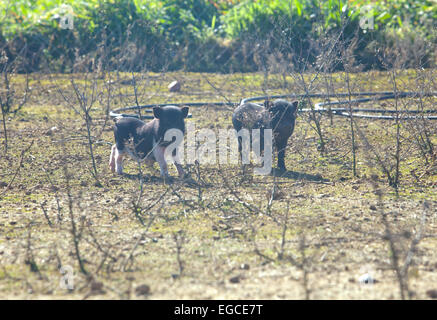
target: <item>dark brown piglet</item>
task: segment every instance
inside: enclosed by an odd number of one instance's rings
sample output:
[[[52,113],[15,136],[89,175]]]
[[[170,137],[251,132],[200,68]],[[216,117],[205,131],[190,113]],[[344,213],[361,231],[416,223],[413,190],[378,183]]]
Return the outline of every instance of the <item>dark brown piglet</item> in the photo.
[[[278,167],[282,170],[286,170],[285,163],[285,151],[288,139],[292,134],[294,130],[298,107],[298,101],[291,102],[280,99],[273,102],[267,100],[262,106],[254,103],[245,103],[237,107],[234,111],[232,119],[234,128],[237,132],[242,129],[246,129],[250,130],[255,129],[261,129],[261,150],[263,150],[263,129],[272,129],[275,149],[278,151]],[[239,151],[241,157],[242,147],[241,140],[239,137]]]

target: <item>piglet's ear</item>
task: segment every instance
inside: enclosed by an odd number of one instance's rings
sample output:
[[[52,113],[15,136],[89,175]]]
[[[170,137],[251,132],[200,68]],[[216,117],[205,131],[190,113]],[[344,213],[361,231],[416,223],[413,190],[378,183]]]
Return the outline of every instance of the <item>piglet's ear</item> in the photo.
[[[184,118],[187,118],[189,109],[188,107],[183,107],[181,108],[182,112]]]
[[[273,103],[269,100],[265,100],[264,105],[264,106],[266,109],[270,109],[273,105]]]
[[[153,107],[153,114],[155,118],[159,119],[161,117],[162,113],[162,108],[160,107]]]
[[[295,117],[297,115],[298,107],[298,101],[296,100],[297,101],[293,101],[292,103],[293,109],[293,113]]]

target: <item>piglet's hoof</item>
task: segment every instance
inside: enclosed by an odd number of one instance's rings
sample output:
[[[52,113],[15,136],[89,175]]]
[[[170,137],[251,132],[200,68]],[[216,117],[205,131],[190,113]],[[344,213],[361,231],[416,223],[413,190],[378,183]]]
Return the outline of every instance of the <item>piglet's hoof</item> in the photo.
[[[273,168],[272,172],[270,173],[273,175],[278,176],[282,176],[287,173],[287,172],[286,168],[283,168],[279,167],[277,168]]]
[[[173,184],[174,180],[174,178],[168,175],[164,176],[161,176],[162,180],[164,184]]]
[[[189,186],[197,186],[198,184],[198,182],[189,175],[187,176],[183,179],[183,181],[184,183]]]
[[[179,176],[180,179],[185,181],[186,180],[193,180],[193,179],[190,173],[188,172],[184,173],[183,175]]]

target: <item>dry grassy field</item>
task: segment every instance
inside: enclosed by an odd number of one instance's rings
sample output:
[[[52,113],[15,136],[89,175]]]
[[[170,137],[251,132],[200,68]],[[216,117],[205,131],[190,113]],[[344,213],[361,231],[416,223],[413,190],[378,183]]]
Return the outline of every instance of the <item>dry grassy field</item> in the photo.
[[[240,165],[201,164],[185,167],[191,177],[179,179],[174,167],[170,165],[173,181],[166,183],[160,178],[158,165],[151,169],[126,158],[124,176],[117,176],[110,171],[108,163],[113,136],[108,110],[136,104],[132,75],[113,73],[94,79],[94,75],[30,75],[30,98],[18,112],[7,116],[8,150],[3,151],[4,137],[2,126],[0,138],[0,299],[339,299],[428,299],[437,297],[437,175],[436,150],[423,147],[437,144],[437,121],[402,121],[397,127],[394,121],[354,119],[356,175],[353,174],[350,119],[323,115],[319,119],[325,145],[322,153],[314,121],[305,113],[299,114],[295,131],[288,144],[286,158],[287,172],[275,172],[267,176],[243,174]],[[136,75],[138,104],[208,101],[235,101],[252,96],[304,92],[298,78],[258,74],[239,74],[151,73]],[[206,105],[189,108],[196,128],[231,128],[232,107]],[[381,72],[350,74],[351,91],[374,91],[393,90],[392,74]],[[397,73],[396,84],[399,91],[424,89],[436,92],[435,70],[407,71]],[[319,75],[312,85],[312,92],[347,92],[343,73]],[[93,102],[90,112],[89,130],[97,176],[93,168],[86,120],[78,102],[73,84]],[[389,185],[383,164],[393,176],[396,165],[396,132],[399,128],[399,183],[397,189]],[[399,110],[417,109],[417,99],[399,100]],[[360,105],[375,108],[395,108],[394,100]],[[175,79],[182,83],[182,91],[174,93],[168,92],[167,85]],[[17,94],[24,90],[25,78],[18,75],[13,79]],[[435,99],[427,98],[422,101],[425,109],[435,108]],[[360,283],[359,277],[371,274],[373,283]],[[308,84],[314,75],[305,75]],[[67,276],[71,287],[65,287]]]

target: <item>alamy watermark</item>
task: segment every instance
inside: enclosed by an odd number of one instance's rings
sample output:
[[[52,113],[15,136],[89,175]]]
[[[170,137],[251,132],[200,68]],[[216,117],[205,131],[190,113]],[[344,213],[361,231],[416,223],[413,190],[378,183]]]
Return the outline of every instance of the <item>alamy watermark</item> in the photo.
[[[361,267],[359,273],[360,275],[358,279],[358,282],[362,285],[366,286],[373,285],[376,281],[374,277],[375,277],[375,271],[372,266],[368,265],[365,265]]]
[[[59,270],[62,275],[59,285],[61,289],[72,290],[74,289],[74,274],[73,269],[71,266],[67,265],[66,266],[62,266]]]
[[[360,28],[364,30],[364,31],[369,30],[374,30],[374,10],[372,6],[371,5],[367,5],[360,8],[360,15],[359,24]]]
[[[265,175],[270,174],[272,168],[273,152],[273,134],[272,129],[252,129],[251,132],[247,129],[243,129],[239,131],[232,129],[219,129],[217,138],[216,132],[211,129],[204,128],[196,132],[194,123],[187,123],[186,130],[187,142],[185,151],[184,134],[180,129],[170,129],[165,132],[163,141],[173,141],[166,147],[164,156],[167,161],[174,160],[178,163],[194,164],[197,161],[202,164],[238,164],[240,155],[239,148],[239,143],[241,146],[241,160],[242,164],[249,164],[251,161],[251,153],[253,156],[253,162],[260,166],[254,168],[254,173],[260,175]]]
[[[54,17],[59,18],[59,25],[61,29],[66,29],[73,30],[74,28],[74,20],[73,16],[74,12],[72,7],[68,5],[64,4],[62,4],[59,8],[59,15],[58,15]]]

